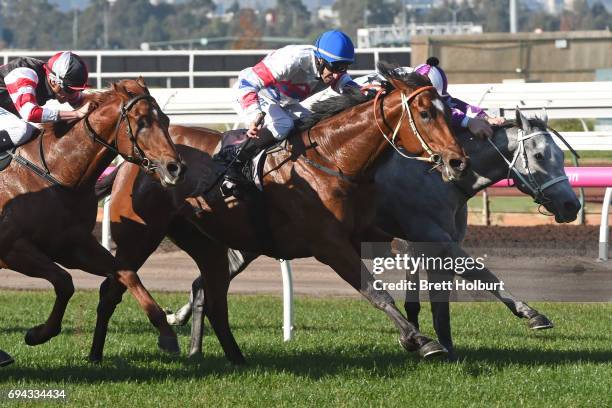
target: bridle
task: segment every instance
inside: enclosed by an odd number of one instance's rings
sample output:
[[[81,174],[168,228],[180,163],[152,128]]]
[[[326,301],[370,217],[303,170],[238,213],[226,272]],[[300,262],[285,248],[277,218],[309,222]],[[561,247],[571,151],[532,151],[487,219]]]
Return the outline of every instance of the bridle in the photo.
[[[434,169],[443,164],[441,156],[433,151],[418,130],[414,121],[412,113],[410,109],[410,103],[417,96],[423,92],[436,89],[432,86],[425,86],[418,89],[407,95],[402,91],[400,91],[402,109],[402,113],[396,126],[393,128],[388,124],[384,117],[383,109],[384,99],[386,92],[384,88],[378,91],[374,99],[373,105],[375,122],[384,139],[404,158],[429,162],[435,164]],[[429,157],[409,156],[400,150],[395,141],[403,120],[407,114],[409,123],[414,134],[421,144],[424,150],[428,153]],[[355,182],[355,178],[342,173],[320,164],[304,156],[299,157],[308,164],[329,174],[349,182]],[[382,121],[389,129],[393,129],[393,134],[389,137],[381,127],[376,112],[378,106],[381,109]],[[384,143],[373,156],[369,160],[363,168],[367,168],[385,147]],[[321,155],[319,156],[325,160],[333,165],[325,156]],[[316,147],[316,143],[311,142],[310,147]],[[377,104],[380,99],[381,103]]]
[[[383,112],[382,108],[384,101],[384,96],[387,94],[385,88],[378,91],[374,100],[374,114],[375,122],[384,139],[403,157],[408,159],[424,161],[436,164],[438,166],[442,164],[442,159],[440,155],[434,152],[422,136],[419,131],[414,120],[413,115],[410,108],[410,104],[417,96],[423,92],[436,89],[432,86],[426,86],[417,89],[408,95],[400,91],[402,111],[401,115],[396,126],[393,128],[387,124],[383,115],[382,120],[393,132],[390,137],[380,126],[376,112],[379,98],[381,101],[380,107]],[[429,155],[428,157],[410,156],[402,152],[396,143],[396,139],[402,124],[402,122],[407,114],[408,120],[413,133],[420,143],[424,151]]]
[[[548,188],[562,181],[569,180],[566,175],[556,177],[549,180],[542,184],[537,181],[529,165],[528,156],[525,147],[525,141],[537,136],[551,136],[550,132],[540,130],[526,134],[524,130],[519,128],[517,140],[518,146],[511,161],[507,159],[504,155],[490,138],[486,138],[508,165],[508,180],[510,177],[510,173],[513,172],[523,185],[527,187],[532,194],[535,203],[543,205],[553,201],[545,195],[544,191]],[[523,176],[515,167],[520,156],[524,167],[527,173],[527,177]],[[565,144],[573,150],[565,140],[561,138]]]
[[[145,94],[136,96],[129,100],[125,104],[122,102],[120,108],[120,115],[115,127],[115,135],[113,145],[107,142],[98,136],[91,126],[89,119],[89,114],[84,118],[85,128],[88,134],[93,141],[102,145],[114,153],[120,156],[126,161],[137,165],[148,173],[153,172],[157,166],[148,158],[138,143],[138,132],[134,134],[128,114],[135,104],[142,100],[147,100],[157,111],[162,113],[154,97],[149,94]],[[126,124],[126,132],[129,139],[132,143],[132,147],[133,155],[127,155],[120,152],[118,148],[118,132],[124,120]]]

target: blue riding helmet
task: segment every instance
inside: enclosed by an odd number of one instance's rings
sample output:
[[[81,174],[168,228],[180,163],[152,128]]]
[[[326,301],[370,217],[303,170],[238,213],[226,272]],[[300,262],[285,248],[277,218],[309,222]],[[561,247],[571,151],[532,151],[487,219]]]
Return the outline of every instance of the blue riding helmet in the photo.
[[[349,64],[354,62],[354,46],[349,36],[340,31],[332,30],[324,33],[319,37],[315,43],[315,56],[322,59],[331,64],[336,63],[345,63]]]

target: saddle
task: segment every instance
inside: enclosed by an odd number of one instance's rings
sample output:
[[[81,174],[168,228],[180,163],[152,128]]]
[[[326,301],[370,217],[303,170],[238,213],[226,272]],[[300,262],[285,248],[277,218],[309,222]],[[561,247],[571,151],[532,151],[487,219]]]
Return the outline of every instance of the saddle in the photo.
[[[220,176],[224,174],[229,166],[235,159],[239,151],[241,145],[247,138],[246,133],[246,129],[236,129],[223,133],[221,147],[218,153],[213,156],[213,160],[215,164],[215,173]],[[257,154],[246,163],[242,169],[243,180],[235,180],[238,182],[246,182],[249,187],[253,187],[260,192],[263,191],[263,170],[266,158],[269,152],[276,151],[282,145],[286,143],[286,139],[268,147]]]

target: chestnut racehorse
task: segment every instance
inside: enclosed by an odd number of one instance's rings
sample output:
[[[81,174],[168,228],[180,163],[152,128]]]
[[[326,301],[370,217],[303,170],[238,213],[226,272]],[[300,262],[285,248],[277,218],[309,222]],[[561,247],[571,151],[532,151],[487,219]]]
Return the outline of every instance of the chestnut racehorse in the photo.
[[[24,339],[28,345],[42,344],[60,333],[62,320],[69,300],[74,292],[72,278],[58,263],[67,268],[76,268],[121,282],[129,288],[164,337],[163,346],[170,351],[177,351],[176,336],[166,323],[164,313],[138,282],[137,274],[123,267],[97,241],[91,233],[96,221],[97,205],[94,189],[98,177],[117,155],[149,172],[155,171],[163,183],[171,186],[177,182],[182,172],[182,165],[168,133],[168,120],[141,80],[126,80],[116,83],[107,91],[86,95],[93,109],[86,117],[72,124],[56,123],[44,125],[38,138],[17,149],[8,168],[0,173],[0,268],[8,268],[29,276],[46,279],[53,285],[56,295],[55,303],[47,322],[29,329]]]
[[[313,109],[326,112],[323,116],[315,112],[308,127],[290,141],[291,145],[268,156],[264,169],[264,188],[260,197],[249,202],[221,198],[217,189],[210,189],[210,181],[215,179],[211,157],[221,139],[221,134],[211,130],[172,126],[170,132],[179,152],[190,168],[183,183],[167,191],[149,182],[134,165],[126,165],[98,186],[103,193],[114,182],[111,199],[111,223],[113,236],[117,246],[116,258],[136,271],[157,247],[166,234],[170,235],[183,250],[198,252],[198,265],[204,274],[206,297],[206,312],[228,359],[240,364],[244,359],[229,328],[227,313],[228,266],[226,247],[255,250],[273,257],[287,259],[313,256],[333,269],[377,308],[384,311],[400,331],[400,343],[406,350],[419,352],[422,357],[447,353],[437,342],[422,335],[399,311],[388,293],[372,288],[373,279],[360,259],[360,241],[391,241],[391,237],[375,228],[375,191],[372,176],[379,155],[396,139],[409,151],[426,157],[439,154],[445,163],[444,175],[458,177],[467,163],[448,126],[448,116],[436,92],[425,77],[415,74],[401,82],[388,71],[383,71],[395,89],[386,96],[368,100],[344,96],[331,99]],[[101,351],[110,314],[99,315],[92,353]],[[125,288],[109,280],[101,290],[102,295],[118,303]],[[204,246],[199,229],[208,237]],[[111,311],[115,308],[113,304],[103,309]],[[211,191],[205,197],[201,191]],[[197,239],[189,240],[196,233]]]

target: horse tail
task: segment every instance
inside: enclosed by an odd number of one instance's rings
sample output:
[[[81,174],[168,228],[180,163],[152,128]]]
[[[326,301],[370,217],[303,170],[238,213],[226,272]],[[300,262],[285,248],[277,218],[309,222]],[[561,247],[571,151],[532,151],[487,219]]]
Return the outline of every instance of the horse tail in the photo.
[[[96,182],[95,187],[95,191],[96,199],[99,201],[105,197],[111,194],[112,188],[118,172],[122,164],[118,165],[111,173],[106,176],[101,178]]]

